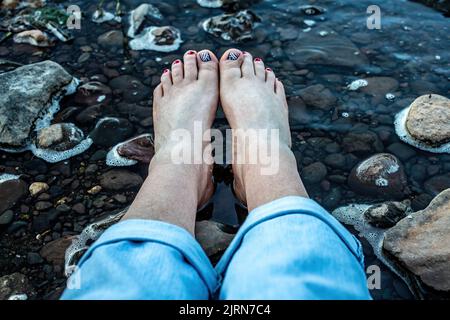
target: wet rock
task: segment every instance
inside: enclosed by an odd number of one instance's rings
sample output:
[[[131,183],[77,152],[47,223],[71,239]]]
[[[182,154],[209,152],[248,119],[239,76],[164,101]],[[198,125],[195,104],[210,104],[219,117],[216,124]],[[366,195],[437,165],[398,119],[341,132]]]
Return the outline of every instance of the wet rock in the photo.
[[[84,205],[82,203],[79,203],[75,204],[72,208],[73,211],[78,214],[84,214],[86,213],[86,209]]]
[[[360,90],[365,93],[371,95],[375,97],[385,97],[389,93],[396,91],[398,88],[399,84],[397,80],[393,78],[389,77],[372,77],[364,79],[367,81],[367,86],[362,87]]]
[[[57,111],[59,98],[68,93],[73,93],[76,86],[77,81],[58,64],[51,61],[45,61],[17,68],[11,72],[0,73],[0,133],[0,145],[19,148],[26,146],[31,133],[36,124],[40,124],[39,120],[43,114],[51,114]]]
[[[363,195],[376,196],[383,198],[402,198],[408,192],[407,185],[407,180],[404,171],[403,166],[395,156],[385,153],[381,153],[370,157],[357,165],[352,171],[349,176],[348,183],[352,190]]]
[[[160,27],[152,26],[144,29],[142,32],[129,42],[129,45],[132,50],[152,50],[160,52],[169,52],[177,50],[182,42],[181,35],[180,31],[176,28],[171,26],[164,26]]]
[[[331,91],[320,84],[316,84],[318,85],[313,85],[301,90],[299,93],[300,96],[305,103],[310,106],[322,109],[328,109],[332,108],[335,104],[337,99],[331,92]]]
[[[87,125],[93,123],[97,118],[101,116],[103,107],[99,104],[89,107],[88,107],[79,113],[75,118],[77,123],[83,125]]]
[[[123,118],[117,118],[107,117],[99,120],[97,124],[90,134],[90,137],[96,145],[104,147],[110,147],[130,137],[133,133],[134,129],[132,125],[127,119]]]
[[[324,179],[327,174],[327,170],[325,165],[323,163],[319,162],[315,162],[305,167],[304,168],[301,174],[302,179],[303,179],[306,184],[313,184],[318,183]]]
[[[96,81],[92,81],[82,85],[78,87],[77,91],[74,97],[74,102],[79,105],[85,106],[89,106],[101,104],[104,105],[108,104],[111,99],[112,93],[111,89],[103,83]]]
[[[358,67],[368,64],[368,59],[349,39],[339,35],[336,32],[322,28],[322,31],[328,31],[327,35],[323,37],[314,32],[301,32],[297,40],[288,43],[285,50],[288,54],[290,60],[299,68],[303,68],[312,64],[337,66]]]
[[[30,194],[33,198],[34,197],[48,190],[49,188],[48,184],[44,182],[34,182],[30,185],[29,190]]]
[[[208,220],[196,222],[195,234],[197,239],[201,246],[204,250],[208,257],[210,257],[216,254],[224,251],[228,246],[234,237],[234,235],[225,232],[221,229],[222,225],[216,222]]]
[[[8,225],[9,224],[13,221],[14,217],[14,212],[11,210],[6,210],[5,212],[1,213],[0,214],[0,226]]]
[[[13,39],[15,43],[23,43],[28,44],[39,47],[48,47],[53,46],[53,44],[50,40],[47,34],[39,30],[26,30],[28,31],[23,31],[14,35]]]
[[[391,229],[386,232],[383,244],[383,248],[399,260],[401,264],[417,276],[427,285],[437,290],[446,291],[450,291],[450,245],[450,234],[448,231],[450,228],[450,190],[445,190],[436,197],[426,209],[413,213],[399,222]]]
[[[146,163],[150,163],[151,160],[154,154],[154,144],[152,136],[149,134],[145,134],[133,138],[127,141],[120,143],[111,149],[107,156],[106,163],[110,166],[124,166],[133,165],[139,162]]]
[[[344,169],[346,166],[347,161],[345,156],[339,153],[333,153],[335,154],[331,154],[325,157],[324,162],[324,163],[333,168],[342,169]]]
[[[56,240],[50,242],[43,246],[40,251],[40,255],[47,261],[55,266],[64,267],[66,249],[71,245],[74,236],[66,236],[68,237],[63,237]]]
[[[100,178],[100,183],[101,187],[107,190],[114,191],[118,191],[137,188],[141,186],[144,180],[137,174],[133,172],[125,170],[119,169],[113,169],[103,174]]]
[[[242,41],[248,40],[253,38],[253,30],[255,27],[261,20],[256,14],[249,10],[244,10],[233,14],[224,14],[207,19],[203,23],[203,29],[208,33],[225,40]]]
[[[0,213],[2,213],[6,210],[12,208],[21,198],[27,194],[28,185],[24,181],[20,179],[14,179],[0,182]]]
[[[99,24],[102,23],[110,21],[121,22],[121,17],[114,14],[110,12],[106,11],[102,9],[97,9],[93,14],[91,18],[92,21]]]
[[[150,96],[149,88],[144,85],[140,80],[132,76],[128,75],[123,75],[110,80],[109,84],[111,88],[120,90],[122,92],[124,100],[129,103],[138,102],[147,98]]]
[[[407,145],[403,143],[393,143],[386,148],[386,150],[398,157],[400,160],[405,161],[409,159],[415,155],[417,153],[412,148]]]
[[[435,196],[446,189],[450,188],[450,173],[440,175],[429,178],[431,179],[426,180],[424,184],[424,188],[427,192],[433,196]]]
[[[29,252],[28,254],[27,252],[27,263],[30,265],[34,265],[41,264],[43,261],[42,257],[37,253],[33,252]]]
[[[0,300],[5,300],[14,299],[14,296],[25,295],[25,299],[34,295],[35,293],[33,289],[25,275],[16,272],[12,274],[0,277]]]
[[[133,38],[135,37],[147,17],[152,17],[158,20],[163,18],[161,14],[157,8],[151,4],[145,3],[139,5],[136,9],[132,10],[129,15],[129,26],[127,34],[128,37]]]
[[[445,97],[433,94],[418,97],[410,106],[405,125],[407,130],[414,139],[434,147],[438,147],[446,143],[450,142],[450,100]]]
[[[104,47],[122,47],[124,43],[124,37],[122,31],[118,30],[111,30],[99,36],[97,39],[98,44]]]
[[[371,131],[356,131],[348,133],[343,139],[342,144],[343,149],[347,152],[362,155],[370,153],[379,152],[383,151],[383,145],[380,140],[377,134]]]
[[[56,150],[57,151],[63,151],[71,149],[77,145],[82,141],[84,137],[84,133],[72,123],[58,123],[50,126],[39,131],[37,135],[37,145],[39,148]]]
[[[103,188],[99,185],[97,185],[93,187],[88,190],[87,193],[93,195],[98,194],[102,189]]]
[[[399,202],[394,202],[392,201],[379,204],[372,206],[364,212],[365,217],[369,223],[376,227],[383,228],[389,228],[394,226],[397,222],[406,217],[409,207],[407,203]]]
[[[44,211],[53,207],[53,204],[51,202],[43,201],[37,201],[35,205],[35,209],[39,211]]]

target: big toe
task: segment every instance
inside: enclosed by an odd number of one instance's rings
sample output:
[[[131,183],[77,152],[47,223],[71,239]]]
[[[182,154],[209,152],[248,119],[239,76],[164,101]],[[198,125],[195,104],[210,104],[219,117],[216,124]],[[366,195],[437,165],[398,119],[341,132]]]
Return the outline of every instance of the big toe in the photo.
[[[212,52],[208,50],[200,50],[197,55],[197,62],[199,70],[198,79],[201,80],[205,80],[209,81],[213,78],[218,78],[218,60],[216,56]]]
[[[221,77],[225,79],[235,78],[239,78],[242,76],[242,72],[241,68],[244,60],[244,56],[243,52],[237,49],[228,49],[223,55],[220,60],[220,67]]]

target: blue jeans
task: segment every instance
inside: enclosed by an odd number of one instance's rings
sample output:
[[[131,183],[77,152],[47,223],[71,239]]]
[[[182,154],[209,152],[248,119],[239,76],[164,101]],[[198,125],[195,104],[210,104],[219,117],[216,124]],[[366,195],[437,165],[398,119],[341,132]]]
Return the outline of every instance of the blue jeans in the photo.
[[[259,207],[252,211],[215,268],[194,238],[184,229],[164,222],[145,220],[127,220],[110,227],[86,252],[79,263],[79,268],[72,277],[77,277],[80,287],[76,289],[66,289],[61,299],[371,299],[367,288],[361,243],[315,201],[300,197],[285,197]]]

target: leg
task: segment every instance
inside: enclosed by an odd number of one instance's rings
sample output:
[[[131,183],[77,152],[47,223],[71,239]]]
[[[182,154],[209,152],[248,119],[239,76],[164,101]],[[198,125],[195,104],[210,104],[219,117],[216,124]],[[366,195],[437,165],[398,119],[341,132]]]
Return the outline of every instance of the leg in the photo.
[[[278,158],[274,158],[270,161],[278,163],[279,170],[269,175],[262,174],[263,163],[259,162],[252,164],[233,163],[236,194],[247,203],[250,215],[216,268],[224,277],[220,298],[225,299],[334,299],[369,298],[362,263],[363,259],[358,241],[346,231],[343,227],[315,202],[309,199],[296,168],[296,162],[290,147],[291,143],[288,119],[288,107],[283,86],[271,69],[265,67],[262,59],[255,59],[249,54],[233,49],[225,53],[220,62],[221,80],[220,96],[223,108],[233,130],[246,129],[274,129],[279,131],[278,152]],[[233,141],[234,155],[244,157],[255,150],[266,148],[265,144],[273,144],[272,140],[237,140]]]
[[[82,284],[81,290],[67,290],[62,298],[71,299],[207,299],[216,288],[216,275],[207,257],[193,238],[197,207],[212,195],[211,165],[201,161],[197,164],[175,164],[172,158],[172,152],[181,144],[172,137],[174,130],[181,129],[190,134],[190,139],[194,134],[194,123],[199,123],[203,134],[212,125],[218,102],[218,60],[211,52],[205,50],[200,52],[190,51],[185,54],[183,61],[177,60],[172,64],[172,70],[165,70],[161,79],[161,83],[154,91],[153,113],[155,134],[155,155],[151,162],[148,176],[134,201],[120,223],[107,230],[82,258],[79,271],[74,275],[80,277]],[[201,143],[200,148],[188,151],[203,154],[203,148]]]

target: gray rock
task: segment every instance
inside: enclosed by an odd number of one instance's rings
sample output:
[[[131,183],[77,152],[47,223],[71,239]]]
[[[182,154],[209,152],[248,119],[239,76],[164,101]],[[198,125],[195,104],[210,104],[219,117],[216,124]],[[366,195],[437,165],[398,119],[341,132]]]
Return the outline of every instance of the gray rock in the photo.
[[[425,181],[424,186],[425,190],[430,194],[433,196],[435,196],[446,189],[450,188],[450,173],[446,173],[446,174],[435,176]]]
[[[301,175],[302,178],[306,184],[314,184],[319,182],[323,180],[327,174],[327,169],[325,165],[323,163],[319,162],[315,162],[305,167],[302,172]]]
[[[382,96],[384,98],[387,93],[391,93],[397,90],[399,85],[398,81],[396,79],[389,77],[370,77],[365,79],[368,83],[368,85],[359,89],[363,92],[370,95],[378,97]]]
[[[324,65],[355,67],[359,67],[369,63],[366,56],[347,38],[339,35],[332,30],[328,30],[325,28],[321,28],[321,31],[328,31],[328,35],[324,37],[319,36],[316,32],[301,32],[297,40],[290,42],[286,47],[285,52],[287,52],[291,61],[298,67],[304,67],[311,64]]]
[[[406,217],[406,213],[410,207],[406,203],[400,202],[384,202],[386,203],[379,204],[372,206],[365,211],[364,214],[369,223],[376,227],[383,228],[388,228],[394,226],[397,222]]]
[[[228,246],[234,237],[234,235],[225,232],[221,229],[221,225],[216,222],[208,220],[196,222],[196,228],[195,232],[196,238],[206,253],[209,257],[214,255],[225,250]]]
[[[141,187],[143,180],[138,174],[126,170],[118,169],[113,169],[103,174],[100,178],[100,184],[103,188],[107,190],[118,191]]]
[[[301,90],[299,93],[300,96],[307,105],[318,108],[323,109],[328,109],[332,108],[335,104],[337,99],[336,98],[329,89],[325,88],[322,84],[316,84],[318,85],[313,85]]]
[[[0,225],[7,225],[12,222],[12,221],[14,217],[14,212],[12,210],[8,210],[3,213],[0,214]]]
[[[71,236],[67,236],[50,242],[43,246],[40,252],[40,256],[50,263],[51,263],[55,266],[64,267],[65,255],[66,249],[70,246],[74,238]]]
[[[58,151],[63,151],[68,150],[74,147],[80,143],[84,139],[84,135],[83,131],[71,123],[57,123],[38,131],[37,136],[37,146],[44,149],[50,149]]]
[[[27,298],[33,296],[35,293],[28,280],[25,275],[16,272],[12,274],[0,277],[0,300],[6,300],[10,298],[15,295],[19,295],[26,294]]]
[[[426,209],[414,213],[403,219],[392,228],[386,232],[383,243],[383,248],[399,260],[401,264],[421,279],[427,285],[437,290],[444,291],[450,291],[450,193],[448,189],[437,195]]]
[[[347,152],[352,152],[361,155],[377,152],[381,152],[383,149],[383,145],[379,138],[377,134],[371,131],[367,130],[368,131],[356,131],[348,133],[343,139],[342,144],[343,149]]]
[[[118,30],[111,30],[99,36],[97,39],[98,44],[99,44],[104,47],[122,47],[124,43],[124,37],[122,31]]]
[[[8,180],[0,183],[0,213],[2,213],[6,210],[14,206],[23,196],[27,194],[28,190],[28,186],[23,180],[19,179],[14,179],[12,180]]]
[[[12,71],[0,74],[0,145],[19,148],[25,146],[37,120],[43,114],[48,113],[53,100],[59,98],[66,93],[66,87],[75,79],[58,64],[51,61],[45,61],[20,67]]]

